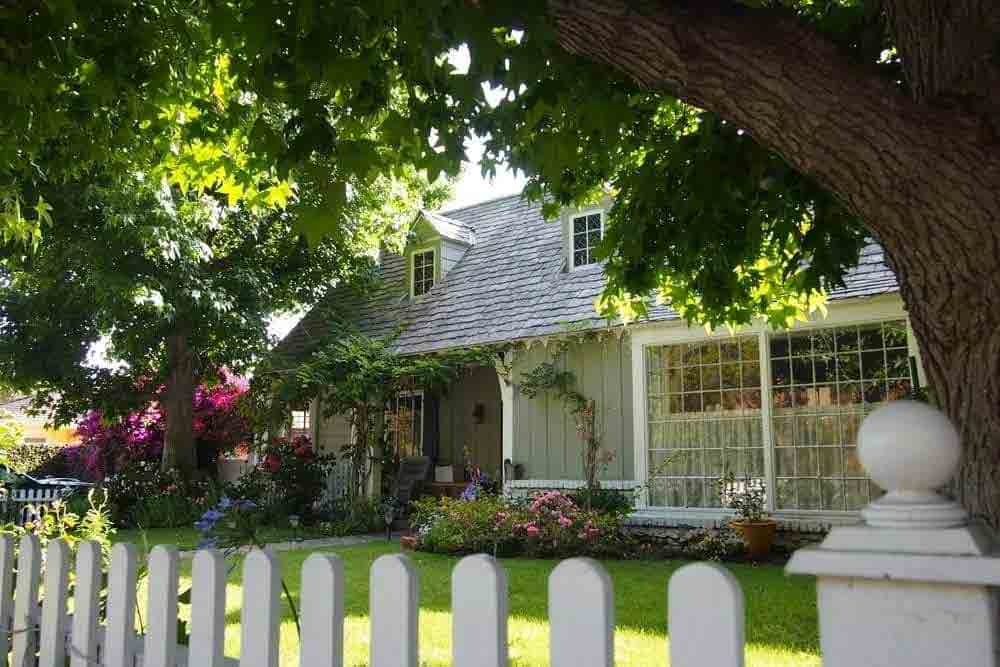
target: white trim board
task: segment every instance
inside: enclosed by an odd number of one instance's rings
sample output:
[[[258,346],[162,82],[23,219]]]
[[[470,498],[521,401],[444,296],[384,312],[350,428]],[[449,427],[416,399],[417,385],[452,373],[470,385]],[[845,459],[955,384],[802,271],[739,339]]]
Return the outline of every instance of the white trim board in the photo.
[[[408,251],[408,261],[409,295],[411,299],[422,298],[432,290],[438,283],[440,279],[440,259],[437,245],[430,245],[416,247]],[[432,253],[432,283],[430,287],[427,291],[419,295],[415,294],[415,255],[428,253]]]
[[[519,480],[512,480],[507,483],[507,487],[515,489],[577,489],[584,488],[587,483],[583,480],[569,480],[565,479],[559,480],[525,479]],[[620,490],[630,490],[640,485],[639,482],[632,480],[600,480],[601,488]]]

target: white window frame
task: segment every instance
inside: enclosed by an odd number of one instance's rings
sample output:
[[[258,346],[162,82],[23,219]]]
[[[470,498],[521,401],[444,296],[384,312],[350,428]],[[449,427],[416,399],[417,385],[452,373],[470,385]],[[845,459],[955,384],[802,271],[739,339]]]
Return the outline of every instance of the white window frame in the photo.
[[[290,410],[289,419],[289,436],[294,432],[301,434],[307,434],[310,438],[314,440],[315,430],[313,426],[313,417],[315,413],[312,401],[304,407]],[[296,425],[296,415],[302,415],[302,427]]]
[[[574,221],[579,218],[591,216],[598,213],[600,217],[600,228],[601,240],[603,241],[606,228],[606,212],[604,208],[591,208],[567,213],[565,223],[566,252],[567,264],[570,271],[581,270],[596,265],[600,265],[604,263],[595,260],[586,264],[576,265],[575,260],[574,235]],[[588,257],[591,253],[591,249],[588,244]]]
[[[648,472],[648,441],[646,367],[646,348],[659,346],[728,339],[732,336],[758,336],[761,376],[761,415],[763,431],[765,478],[768,488],[766,510],[780,519],[799,519],[836,523],[856,520],[857,511],[819,510],[776,510],[774,503],[775,489],[774,445],[771,420],[772,386],[769,337],[773,330],[762,321],[757,321],[730,334],[728,330],[706,333],[703,328],[687,326],[683,321],[665,324],[639,325],[632,333],[631,344],[633,395],[633,432],[635,479],[645,483]],[[909,355],[917,358],[918,376],[923,385],[920,357],[907,314],[898,295],[831,303],[826,318],[816,314],[806,322],[798,322],[789,331],[799,331],[839,326],[863,325],[890,320],[904,320],[907,324],[907,346]],[[716,508],[678,508],[650,507],[648,490],[644,486],[636,504],[636,510],[649,510],[665,516],[706,520],[732,515],[732,511]]]
[[[439,256],[438,251],[436,246],[425,246],[411,251],[409,257],[409,270],[410,298],[420,298],[426,295],[438,283]],[[432,281],[429,289],[421,294],[416,294],[415,269],[415,256],[430,253],[432,256]]]
[[[424,390],[405,390],[397,393],[392,399],[393,409],[398,411],[400,398],[407,398],[420,397],[421,401],[420,422],[417,431],[420,435],[420,447],[421,451],[419,455],[423,455],[425,427],[426,411],[427,404]],[[393,444],[398,450],[398,433],[394,433],[393,437],[397,439]]]

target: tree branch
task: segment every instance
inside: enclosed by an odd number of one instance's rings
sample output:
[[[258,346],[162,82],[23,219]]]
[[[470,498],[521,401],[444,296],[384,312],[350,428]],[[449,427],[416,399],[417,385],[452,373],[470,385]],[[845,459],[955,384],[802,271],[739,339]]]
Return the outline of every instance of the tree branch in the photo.
[[[634,3],[627,0],[551,0],[548,6],[559,43],[568,51],[615,67],[644,86],[666,90],[693,105],[708,109],[748,130],[761,143],[783,155],[791,164],[836,194],[890,245],[907,241],[914,225],[932,221],[962,230],[983,221],[969,221],[967,211],[977,209],[990,218],[1000,207],[1000,153],[994,149],[997,141],[979,115],[963,110],[916,103],[872,67],[860,66],[830,40],[786,10],[754,9],[721,0]],[[950,212],[941,208],[942,201],[955,202]]]

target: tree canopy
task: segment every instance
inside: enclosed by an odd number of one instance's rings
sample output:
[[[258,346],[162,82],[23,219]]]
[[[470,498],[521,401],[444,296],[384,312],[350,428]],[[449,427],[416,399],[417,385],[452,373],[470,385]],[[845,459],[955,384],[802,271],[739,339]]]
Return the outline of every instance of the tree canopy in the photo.
[[[414,174],[406,180],[377,179],[355,188],[342,221],[310,246],[294,228],[288,212],[279,209],[254,213],[242,204],[233,207],[208,196],[180,195],[168,187],[154,187],[143,181],[69,183],[46,188],[44,196],[62,211],[59,222],[46,231],[33,249],[15,244],[0,261],[0,372],[6,385],[25,391],[35,391],[38,404],[53,408],[54,421],[66,424],[91,409],[109,417],[135,410],[154,398],[165,405],[169,451],[171,423],[182,430],[174,437],[188,443],[194,465],[190,409],[197,382],[223,368],[246,373],[271,347],[268,324],[273,315],[313,305],[336,283],[369,279],[374,265],[370,251],[381,243],[399,243],[419,205],[436,203],[447,191],[446,184],[430,185]],[[95,365],[89,354],[99,341],[112,365]]]
[[[714,324],[744,322],[761,313],[777,325],[822,303],[822,291],[840,281],[868,234],[882,242],[897,276],[937,397],[962,430],[967,447],[964,499],[996,518],[1000,512],[1000,273],[997,269],[1000,208],[1000,108],[993,93],[1000,78],[1000,16],[991,0],[956,0],[946,3],[899,0],[548,0],[544,3],[480,0],[226,0],[83,3],[19,3],[3,13],[0,88],[12,110],[0,117],[0,183],[6,236],[31,239],[49,215],[55,227],[72,214],[45,197],[43,186],[71,181],[98,166],[123,179],[140,172],[186,193],[209,192],[250,209],[287,206],[295,225],[315,239],[335,226],[355,184],[413,167],[430,175],[457,171],[470,130],[488,137],[484,169],[505,163],[528,173],[527,195],[545,199],[547,208],[590,200],[610,188],[617,197],[604,250],[610,282],[602,307],[637,316],[653,289],[688,317]],[[467,48],[469,69],[459,72],[448,55]],[[503,88],[499,104],[488,103],[483,85]]]

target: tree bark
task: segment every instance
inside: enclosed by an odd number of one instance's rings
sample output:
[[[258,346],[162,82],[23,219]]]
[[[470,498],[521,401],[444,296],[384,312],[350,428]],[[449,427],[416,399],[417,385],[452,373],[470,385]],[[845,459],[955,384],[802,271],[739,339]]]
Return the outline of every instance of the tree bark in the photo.
[[[196,384],[196,357],[189,348],[186,332],[179,332],[170,335],[167,339],[167,358],[169,374],[161,402],[165,423],[165,439],[161,465],[164,470],[178,470],[184,477],[189,478],[194,474],[197,468],[197,455],[195,444],[193,425],[193,403]]]
[[[944,70],[920,69],[925,85],[918,96],[904,94],[900,87],[841,52],[837,46],[792,15],[778,10],[757,10],[727,2],[629,2],[625,0],[550,0],[548,5],[559,43],[568,51],[615,67],[642,85],[662,90],[732,121],[842,199],[880,239],[897,274],[935,397],[961,432],[965,453],[957,488],[961,500],[973,513],[1000,527],[1000,169],[995,117],[984,107],[928,98],[958,75],[953,64]],[[951,33],[944,37],[955,44],[959,39]]]

